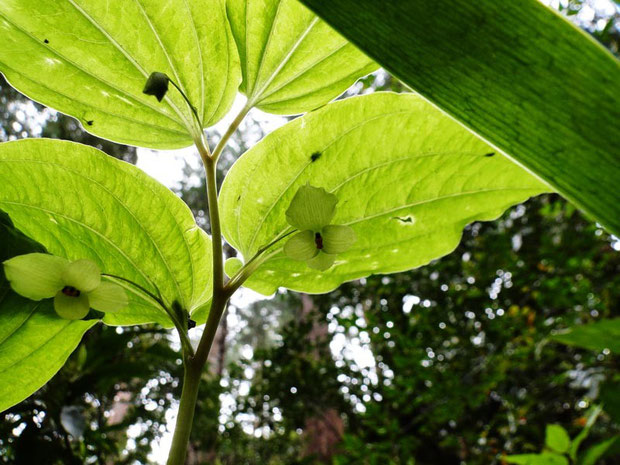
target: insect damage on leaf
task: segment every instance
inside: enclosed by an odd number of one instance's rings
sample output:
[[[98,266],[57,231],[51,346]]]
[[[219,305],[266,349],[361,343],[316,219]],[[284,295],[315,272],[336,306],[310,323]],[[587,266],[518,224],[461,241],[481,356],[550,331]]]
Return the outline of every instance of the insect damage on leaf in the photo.
[[[92,126],[94,124],[94,120],[87,120],[86,123],[88,126]]]
[[[491,152],[484,155],[486,157],[493,157],[495,154],[495,152]]]
[[[320,157],[321,159],[322,153],[318,151],[312,154],[310,158],[312,163],[313,163],[319,159]]]
[[[168,76],[164,73],[158,72],[153,72],[148,78],[143,90],[143,94],[155,96],[160,103],[166,94],[169,88],[169,84],[170,80]]]
[[[46,38],[45,40],[44,38],[44,43],[47,44],[49,44],[49,40]]]
[[[406,223],[413,224],[413,219],[411,216],[407,216],[405,217],[392,217],[392,219],[399,221],[402,223]]]

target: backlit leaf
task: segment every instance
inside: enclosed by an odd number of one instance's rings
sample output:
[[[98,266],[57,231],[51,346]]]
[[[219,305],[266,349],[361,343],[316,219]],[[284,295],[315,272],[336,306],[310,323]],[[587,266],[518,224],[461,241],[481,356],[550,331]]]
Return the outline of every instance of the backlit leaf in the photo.
[[[238,56],[226,17],[225,0],[1,0],[0,5],[0,70],[11,84],[31,98],[79,119],[86,130],[98,136],[127,144],[157,148],[172,148],[188,146],[193,142],[188,129],[194,120],[191,111],[176,89],[171,89],[161,103],[142,92],[148,77],[153,72],[164,72],[184,90],[206,126],[212,126],[227,112],[235,96],[240,79]]]
[[[317,108],[341,94],[359,78],[375,70],[379,67],[296,0],[228,0],[227,7],[230,21],[239,52],[243,74],[242,90],[248,97],[250,105],[272,113],[285,114],[296,114]]]
[[[399,272],[423,265],[452,251],[458,243],[464,226],[473,221],[495,219],[511,206],[549,189],[544,184],[504,157],[417,96],[405,94],[379,93],[336,102],[296,120],[269,135],[239,159],[228,174],[221,191],[223,229],[226,239],[248,259],[261,247],[271,242],[288,228],[286,212],[300,186],[308,183],[336,194],[338,202],[332,223],[351,226],[357,238],[351,249],[337,256],[336,264],[326,272],[312,270],[304,263],[286,257],[279,242],[275,253],[247,283],[248,287],[264,292],[273,291],[279,286],[312,293],[327,292],[343,282],[378,273]],[[239,267],[236,261],[226,265],[229,274]]]
[[[72,260],[87,258],[93,260],[104,273],[115,275],[134,281],[155,295],[159,292],[169,305],[177,299],[190,313],[207,302],[211,284],[210,238],[197,226],[189,209],[177,196],[134,166],[110,157],[95,149],[79,144],[54,140],[32,139],[0,144],[0,208],[10,215],[16,227],[45,246],[50,253]],[[151,300],[127,287],[130,303],[128,308],[104,316],[107,324],[122,325],[158,322],[169,326],[168,316]]]

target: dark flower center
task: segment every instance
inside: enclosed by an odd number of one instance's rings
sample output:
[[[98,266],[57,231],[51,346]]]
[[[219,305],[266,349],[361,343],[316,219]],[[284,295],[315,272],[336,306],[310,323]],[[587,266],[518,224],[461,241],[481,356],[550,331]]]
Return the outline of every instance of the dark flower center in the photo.
[[[71,286],[65,286],[62,290],[63,294],[64,294],[71,297],[79,297],[80,295],[81,294],[79,290]]]
[[[318,232],[316,233],[315,234],[315,242],[317,249],[322,250],[323,248],[323,239],[320,233]]]

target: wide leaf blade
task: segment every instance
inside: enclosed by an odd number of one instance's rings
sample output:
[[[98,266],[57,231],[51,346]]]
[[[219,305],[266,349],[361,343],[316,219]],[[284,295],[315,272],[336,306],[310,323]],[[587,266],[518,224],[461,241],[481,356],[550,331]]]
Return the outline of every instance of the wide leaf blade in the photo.
[[[207,302],[211,285],[211,249],[209,237],[197,225],[189,209],[177,196],[134,166],[118,160],[90,147],[70,142],[42,139],[32,139],[0,144],[0,208],[9,213],[16,227],[45,246],[50,253],[73,260],[84,258],[92,259],[103,272],[129,279],[156,295],[160,293],[168,305],[177,299],[185,309],[191,312]],[[124,325],[154,322],[171,325],[168,316],[150,299],[130,286],[130,305],[127,309],[107,315],[104,320],[107,324]]]
[[[599,44],[538,1],[454,0],[377,2],[373,0],[343,0],[337,1],[301,0],[353,43],[404,82],[494,146],[548,182],[567,198],[587,212],[614,234],[620,234],[620,204],[617,197],[617,189],[620,179],[620,63]]]
[[[296,0],[228,0],[227,7],[232,29],[238,47],[243,73],[242,89],[248,97],[248,105],[257,107],[268,112],[280,114],[296,114],[315,109],[333,99],[343,92],[359,78],[375,70],[378,66]]]
[[[97,320],[83,321],[74,321],[64,320],[57,316],[52,307],[51,300],[37,302],[21,297],[12,291],[0,266],[0,412],[20,402],[47,382],[62,366],[71,353],[79,343],[84,333],[95,324]],[[46,251],[43,247],[22,234],[13,225],[6,213],[0,211],[0,262],[21,254]]]
[[[192,137],[188,129],[193,123],[191,110],[176,89],[171,89],[162,103],[142,92],[148,76],[155,71],[165,73],[181,87],[192,102],[206,126],[214,124],[227,112],[235,96],[240,80],[238,56],[226,17],[225,0],[106,0],[3,0],[0,4],[0,70],[11,84],[31,98],[77,118],[86,130],[101,137],[127,144],[157,148],[175,148],[191,145]]]
[[[285,214],[299,187],[308,183],[333,193],[339,198],[333,223],[352,226],[357,239],[352,248],[337,257],[336,265],[324,273],[310,269],[305,263],[287,258],[282,251],[282,243],[278,244],[277,251],[246,285],[261,292],[273,291],[279,286],[312,293],[327,292],[343,282],[378,273],[398,272],[420,266],[453,250],[458,243],[463,227],[472,221],[495,219],[509,207],[547,190],[546,186],[420,98],[410,94],[378,93],[335,102],[297,119],[269,135],[239,159],[228,174],[221,191],[223,230],[226,239],[242,253],[246,260],[289,228]],[[233,261],[228,266],[229,273],[240,265]]]

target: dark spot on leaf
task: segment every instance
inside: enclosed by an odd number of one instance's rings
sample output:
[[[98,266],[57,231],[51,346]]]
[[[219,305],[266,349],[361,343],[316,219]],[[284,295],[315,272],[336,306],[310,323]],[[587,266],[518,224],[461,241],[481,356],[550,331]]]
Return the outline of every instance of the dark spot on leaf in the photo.
[[[483,156],[487,157],[493,157],[495,154],[495,152],[490,152],[492,153],[488,153]]]
[[[242,196],[240,194],[237,199],[237,202],[240,201]]]
[[[311,158],[311,162],[313,163],[319,159],[322,155],[322,153],[317,151],[312,154],[310,158]]]
[[[408,223],[412,224],[413,222],[413,218],[410,216],[406,216],[408,217],[392,217],[392,219],[399,221],[403,223]]]
[[[49,40],[48,39],[44,39],[44,43],[47,44],[49,44]]]
[[[92,126],[94,122],[94,120],[87,120],[86,122],[88,126]]]
[[[188,329],[192,329],[196,327],[197,324],[196,321],[195,321],[190,318],[188,318]]]

